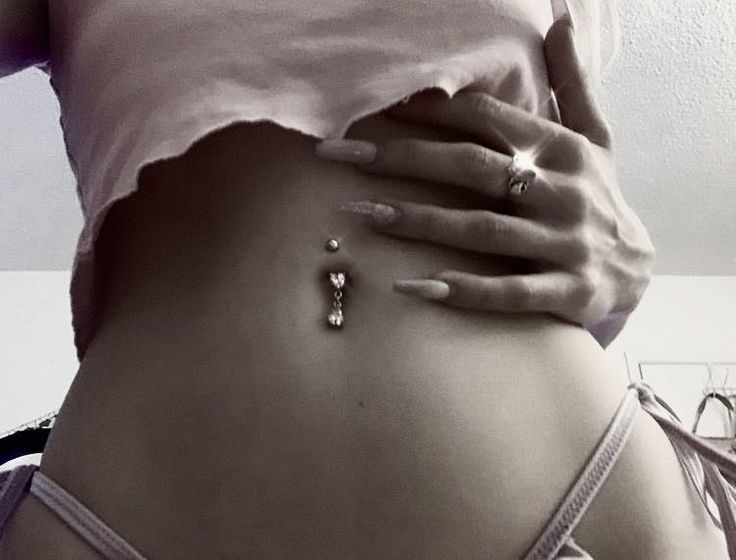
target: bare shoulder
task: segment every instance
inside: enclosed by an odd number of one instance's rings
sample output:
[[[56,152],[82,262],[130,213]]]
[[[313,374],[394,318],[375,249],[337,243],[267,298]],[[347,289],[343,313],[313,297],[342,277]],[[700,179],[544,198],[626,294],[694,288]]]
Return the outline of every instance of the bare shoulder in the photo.
[[[48,0],[0,0],[0,77],[6,76],[47,60],[49,51],[49,32]]]

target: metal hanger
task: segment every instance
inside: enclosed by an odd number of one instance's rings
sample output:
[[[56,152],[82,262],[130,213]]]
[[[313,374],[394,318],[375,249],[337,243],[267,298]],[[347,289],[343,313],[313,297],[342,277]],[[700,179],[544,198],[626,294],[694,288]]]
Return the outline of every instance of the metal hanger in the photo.
[[[727,394],[728,380],[730,373],[730,368],[726,365],[726,373],[723,380],[723,384],[721,388],[721,394],[731,405],[731,410],[734,410],[733,404],[731,400],[732,396]],[[730,431],[734,438],[736,438],[736,422],[733,416],[730,416]]]
[[[731,403],[730,399],[720,392],[716,391],[711,364],[708,364],[708,378],[704,395],[696,410],[696,414],[692,432],[696,433],[697,427],[708,401],[714,399],[720,402],[727,408],[729,416],[729,423],[733,435],[734,418],[733,420],[734,405]],[[725,387],[725,380],[724,382],[724,389]]]
[[[13,431],[4,433],[0,437],[0,466],[16,458],[31,454],[39,453],[43,453],[54,422],[58,414],[58,411],[52,413],[36,419],[22,425]]]

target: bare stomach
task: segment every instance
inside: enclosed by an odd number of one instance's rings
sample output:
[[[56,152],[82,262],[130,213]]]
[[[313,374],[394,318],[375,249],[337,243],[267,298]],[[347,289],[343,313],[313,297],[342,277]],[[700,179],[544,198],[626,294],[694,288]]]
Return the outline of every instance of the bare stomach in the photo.
[[[492,275],[526,271],[528,263],[381,235],[355,217],[337,214],[330,207],[340,201],[392,197],[457,207],[489,204],[453,187],[370,175],[315,157],[313,138],[268,123],[240,124],[209,134],[183,156],[145,168],[139,192],[113,207],[97,247],[104,258],[105,300],[100,326],[63,406],[40,468],[71,492],[149,558],[517,559],[530,546],[579,472],[607,426],[623,395],[626,379],[587,332],[546,314],[507,314],[465,310],[396,293],[391,286],[395,278],[421,278],[447,268]],[[574,535],[597,558],[697,559],[704,549],[723,551],[660,428],[642,411],[619,463]],[[53,549],[64,559],[100,557],[32,497],[23,502],[6,545],[16,552],[11,558],[36,558]],[[356,123],[347,136],[378,140],[400,135],[452,141],[450,132],[397,123],[375,114]],[[340,270],[349,273],[343,303],[345,322],[340,330],[326,324],[333,297],[326,272]],[[339,239],[342,248],[332,254],[323,247],[330,236]]]

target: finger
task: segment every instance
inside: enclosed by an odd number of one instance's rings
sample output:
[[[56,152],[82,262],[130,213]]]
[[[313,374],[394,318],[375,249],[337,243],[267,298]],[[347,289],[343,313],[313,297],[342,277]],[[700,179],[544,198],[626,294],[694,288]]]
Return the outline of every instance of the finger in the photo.
[[[386,110],[389,115],[412,121],[428,122],[475,135],[485,145],[507,155],[513,155],[520,151],[535,153],[540,143],[544,143],[547,138],[557,136],[566,131],[565,127],[532,114],[520,108],[497,99],[485,93],[474,91],[461,91],[451,98],[440,96],[418,96],[405,104],[394,106]]]
[[[551,0],[551,4],[553,15],[553,19],[557,20],[563,17],[571,17],[570,11],[566,0]]]
[[[557,99],[562,123],[566,127],[585,136],[592,142],[607,149],[611,147],[611,135],[609,127],[598,104],[589,75],[583,67],[575,45],[574,33],[568,15],[554,22],[547,33],[544,44],[546,61],[551,85]]]
[[[468,142],[448,143],[408,138],[394,138],[379,145],[373,162],[358,165],[359,169],[367,172],[402,177],[418,178],[440,184],[451,184],[469,189],[494,198],[506,198],[508,193],[509,166],[512,160],[510,156],[495,151],[480,145]]]
[[[478,275],[457,271],[445,271],[432,277],[446,282],[450,285],[450,292],[443,302],[463,308],[489,310],[507,312],[550,312],[572,320],[577,320],[566,304],[577,287],[573,275],[563,272],[545,272],[533,274],[511,275],[492,277]]]
[[[455,248],[484,253],[519,257],[547,262],[566,263],[569,246],[569,241],[561,232],[533,221],[515,216],[500,214],[487,210],[452,209],[431,205],[392,200],[384,202],[398,210],[398,217],[388,224],[373,223],[377,227],[394,236],[422,240]]]

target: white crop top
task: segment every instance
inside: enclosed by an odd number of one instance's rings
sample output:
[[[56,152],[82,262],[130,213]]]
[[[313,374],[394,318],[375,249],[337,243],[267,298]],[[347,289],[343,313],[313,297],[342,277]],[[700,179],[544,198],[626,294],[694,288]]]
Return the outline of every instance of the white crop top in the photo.
[[[486,92],[546,118],[553,118],[542,40],[554,17],[548,0],[49,0],[50,57],[46,71],[59,101],[64,139],[85,221],[78,240],[70,289],[75,348],[80,362],[95,332],[101,286],[94,245],[110,205],[136,191],[138,174],[146,164],[181,155],[201,136],[238,121],[268,120],[320,139],[342,137],[354,121],[383,109],[422,89],[439,86],[452,96],[462,87]]]

